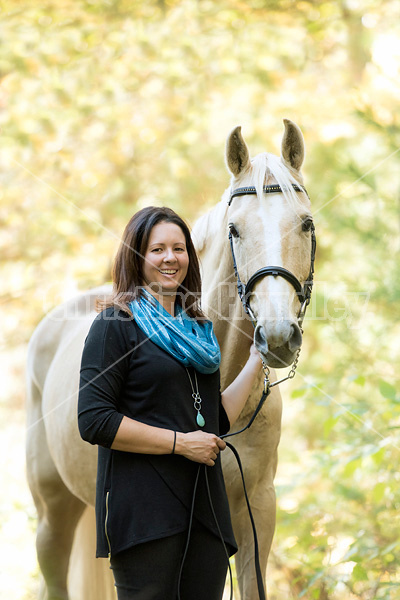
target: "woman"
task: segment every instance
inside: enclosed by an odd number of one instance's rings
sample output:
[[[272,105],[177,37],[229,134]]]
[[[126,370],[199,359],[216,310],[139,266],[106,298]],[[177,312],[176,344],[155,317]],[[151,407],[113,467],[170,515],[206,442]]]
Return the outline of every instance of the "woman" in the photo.
[[[229,556],[237,550],[232,528],[219,455],[227,446],[219,436],[227,432],[241,412],[262,363],[253,346],[248,361],[235,381],[221,395],[219,373],[220,353],[211,322],[206,319],[198,304],[201,284],[198,261],[188,227],[175,212],[167,208],[148,207],[135,214],[127,225],[113,268],[113,294],[102,306],[102,310],[93,323],[86,340],[82,358],[78,416],[79,429],[83,440],[99,445],[96,502],[97,538],[97,556],[110,558],[119,600],[175,600],[179,596],[183,600],[221,600],[223,593]]]

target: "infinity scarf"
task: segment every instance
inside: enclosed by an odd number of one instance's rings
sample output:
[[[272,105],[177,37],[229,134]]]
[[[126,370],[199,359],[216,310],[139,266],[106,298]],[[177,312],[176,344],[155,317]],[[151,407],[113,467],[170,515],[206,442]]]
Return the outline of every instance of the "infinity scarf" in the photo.
[[[192,366],[201,373],[209,374],[215,372],[219,368],[221,357],[219,346],[214,333],[211,321],[204,319],[201,323],[189,317],[180,305],[176,304],[176,316],[172,317],[150,293],[143,289],[143,294],[139,300],[131,301],[129,305],[135,320],[139,327],[151,341],[170,354],[185,366]]]

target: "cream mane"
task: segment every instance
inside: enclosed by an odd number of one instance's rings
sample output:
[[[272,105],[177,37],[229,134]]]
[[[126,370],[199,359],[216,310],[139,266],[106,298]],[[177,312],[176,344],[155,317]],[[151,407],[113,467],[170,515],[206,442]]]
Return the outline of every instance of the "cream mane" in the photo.
[[[230,188],[227,188],[224,193],[221,200],[217,205],[204,215],[199,218],[195,223],[192,230],[192,239],[197,251],[199,253],[203,250],[206,241],[209,236],[217,236],[221,225],[224,221],[228,209],[227,200],[229,194]]]

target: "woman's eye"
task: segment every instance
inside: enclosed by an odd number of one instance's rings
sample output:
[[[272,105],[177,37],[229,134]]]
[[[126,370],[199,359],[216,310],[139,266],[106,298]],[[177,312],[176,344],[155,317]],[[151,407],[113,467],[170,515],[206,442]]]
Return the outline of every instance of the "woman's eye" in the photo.
[[[310,231],[313,224],[313,222],[311,218],[307,218],[303,220],[302,225],[302,231],[306,232]]]
[[[229,226],[229,230],[233,237],[237,238],[239,237],[239,233],[237,229],[234,224],[230,223]]]

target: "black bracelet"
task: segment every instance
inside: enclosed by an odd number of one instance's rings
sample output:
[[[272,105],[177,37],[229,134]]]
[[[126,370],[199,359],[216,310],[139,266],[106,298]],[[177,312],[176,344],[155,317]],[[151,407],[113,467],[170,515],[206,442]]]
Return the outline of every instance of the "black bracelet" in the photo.
[[[174,439],[173,446],[171,454],[174,454],[175,450],[176,440],[176,431],[174,431]]]

